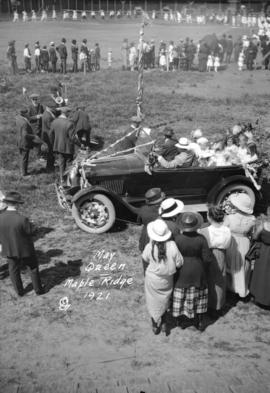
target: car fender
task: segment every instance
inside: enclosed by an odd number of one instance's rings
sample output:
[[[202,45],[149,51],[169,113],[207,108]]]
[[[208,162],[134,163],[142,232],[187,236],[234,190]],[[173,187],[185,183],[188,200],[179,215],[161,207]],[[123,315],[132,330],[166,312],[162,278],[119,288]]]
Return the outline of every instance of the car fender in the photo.
[[[82,196],[88,195],[90,196],[94,194],[102,194],[108,197],[114,205],[116,213],[116,219],[129,222],[138,222],[138,209],[132,206],[125,201],[118,195],[111,191],[101,186],[93,186],[88,188],[82,189],[75,194],[72,199],[72,203],[76,203]]]
[[[222,178],[221,181],[216,184],[211,190],[208,194],[207,198],[207,202],[212,204],[215,200],[217,196],[225,187],[233,184],[238,183],[238,182],[250,187],[254,192],[257,198],[261,198],[261,194],[254,186],[251,180],[245,176],[240,175],[237,175],[226,178]]]

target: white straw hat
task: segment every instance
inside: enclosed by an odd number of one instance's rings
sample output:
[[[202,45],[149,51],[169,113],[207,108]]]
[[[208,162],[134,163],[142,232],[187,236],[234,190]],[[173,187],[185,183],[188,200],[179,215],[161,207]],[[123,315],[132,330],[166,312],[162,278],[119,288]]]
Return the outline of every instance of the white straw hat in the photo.
[[[187,138],[183,137],[181,137],[178,142],[175,146],[179,148],[188,149],[190,144],[189,140]]]
[[[201,130],[199,129],[197,129],[191,132],[191,136],[195,139],[201,138],[202,136],[203,135]]]
[[[240,211],[247,214],[252,214],[253,212],[254,204],[251,199],[247,194],[243,193],[240,193],[236,194],[232,194],[229,198],[229,199],[233,206],[237,208]]]
[[[150,222],[147,226],[147,231],[150,239],[155,240],[153,241],[163,242],[167,240],[171,237],[171,232],[168,227],[166,223],[162,220],[161,219],[157,219],[157,220]]]
[[[161,204],[159,209],[159,213],[162,218],[166,218],[173,217],[179,214],[183,211],[184,207],[184,203],[182,201],[172,198],[166,198]]]

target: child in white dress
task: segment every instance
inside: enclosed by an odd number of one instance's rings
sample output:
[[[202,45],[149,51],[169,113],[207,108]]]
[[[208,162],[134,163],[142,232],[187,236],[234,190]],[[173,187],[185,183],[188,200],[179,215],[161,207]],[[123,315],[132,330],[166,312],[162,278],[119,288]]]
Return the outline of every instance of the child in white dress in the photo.
[[[242,71],[243,70],[244,62],[244,52],[242,52],[244,51],[240,52],[238,60],[238,67],[239,71]]]
[[[209,56],[208,54],[207,67],[207,71],[210,72],[214,66],[214,58],[212,54],[210,54]]]
[[[165,50],[163,48],[160,53],[159,64],[162,71],[166,71],[167,67],[167,63]]]
[[[217,72],[220,66],[220,60],[218,56],[215,56],[214,61],[214,71]]]

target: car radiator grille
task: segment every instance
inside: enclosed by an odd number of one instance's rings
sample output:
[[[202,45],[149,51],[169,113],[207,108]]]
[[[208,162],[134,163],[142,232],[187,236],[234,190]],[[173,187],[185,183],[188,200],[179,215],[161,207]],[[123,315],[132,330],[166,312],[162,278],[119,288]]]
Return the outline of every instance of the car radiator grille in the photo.
[[[123,180],[105,180],[100,182],[100,185],[113,192],[120,195],[123,194],[123,184],[124,184]]]

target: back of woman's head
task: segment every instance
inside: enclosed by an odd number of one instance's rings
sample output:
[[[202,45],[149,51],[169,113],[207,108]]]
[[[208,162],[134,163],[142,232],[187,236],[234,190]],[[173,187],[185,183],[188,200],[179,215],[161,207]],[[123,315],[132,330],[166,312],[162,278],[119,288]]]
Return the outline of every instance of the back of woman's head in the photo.
[[[220,206],[210,206],[208,212],[208,214],[209,218],[218,223],[219,223],[223,222],[225,213],[224,212],[221,208]]]
[[[152,256],[154,260],[156,260],[155,255],[155,248],[157,248],[157,262],[159,263],[163,260],[165,263],[166,259],[166,241],[164,242],[152,241]]]

